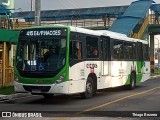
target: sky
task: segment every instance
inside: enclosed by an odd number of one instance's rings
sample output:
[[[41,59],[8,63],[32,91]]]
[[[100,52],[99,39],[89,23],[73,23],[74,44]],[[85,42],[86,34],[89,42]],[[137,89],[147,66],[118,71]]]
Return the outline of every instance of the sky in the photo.
[[[98,7],[115,6],[127,5],[132,4],[130,3],[137,0],[41,0],[41,9],[43,10],[47,10],[64,9],[70,9],[81,8]],[[33,1],[33,4],[34,2],[34,0],[19,0],[15,0],[15,8],[18,9],[16,8],[21,8],[23,12],[24,11],[30,11],[31,9],[31,1]],[[160,0],[154,0],[156,3],[160,3]],[[34,9],[34,5],[33,6],[32,8]]]

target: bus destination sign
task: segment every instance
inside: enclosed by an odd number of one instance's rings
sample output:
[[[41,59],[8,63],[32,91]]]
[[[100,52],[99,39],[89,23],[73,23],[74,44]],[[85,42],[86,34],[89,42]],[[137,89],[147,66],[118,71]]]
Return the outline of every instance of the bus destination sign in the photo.
[[[67,34],[67,29],[64,29],[62,28],[63,29],[59,28],[61,29],[57,28],[59,29],[55,28],[54,29],[52,28],[42,28],[44,29],[40,28],[41,29],[37,28],[39,29],[36,28],[34,29],[27,29],[23,30],[20,32],[20,36],[36,37],[45,36],[66,36]]]
[[[41,31],[34,30],[30,30],[26,32],[26,35],[29,36],[60,36],[62,32],[60,31],[62,30],[39,30]]]

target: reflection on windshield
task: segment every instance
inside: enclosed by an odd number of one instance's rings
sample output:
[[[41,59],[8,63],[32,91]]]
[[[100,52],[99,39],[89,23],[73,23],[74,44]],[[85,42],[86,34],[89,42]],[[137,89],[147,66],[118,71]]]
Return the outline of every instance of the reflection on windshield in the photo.
[[[65,65],[66,43],[66,39],[33,39],[27,40],[29,39],[23,39],[22,41],[21,39],[18,45],[17,60],[16,59],[17,67],[23,71],[54,71],[58,70],[64,66]]]

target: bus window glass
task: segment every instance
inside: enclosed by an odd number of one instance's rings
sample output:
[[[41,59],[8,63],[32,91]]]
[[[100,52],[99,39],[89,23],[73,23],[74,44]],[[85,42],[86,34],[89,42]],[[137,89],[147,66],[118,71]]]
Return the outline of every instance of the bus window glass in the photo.
[[[123,47],[124,51],[124,58],[125,60],[129,60],[133,59],[133,48],[132,43],[126,42],[124,42],[124,49]]]
[[[136,48],[137,46],[137,53],[136,51],[137,55],[137,60],[139,61],[143,60],[143,54],[142,43],[140,42],[135,43],[137,44]]]
[[[99,58],[99,54],[98,43],[98,38],[94,37],[87,36],[86,39],[87,55],[87,58]]]
[[[82,42],[78,41],[71,41],[70,44],[70,60],[77,59],[77,60],[81,60],[82,58]]]
[[[136,59],[136,45],[137,44],[133,43],[133,59]]]
[[[143,48],[144,53],[143,51],[144,54],[143,57],[144,55],[144,60],[147,60],[145,61],[149,60],[149,50],[147,49],[149,49],[148,45],[145,45],[144,43]]]
[[[123,54],[123,43],[124,42],[120,41],[115,40],[114,42],[113,49],[113,58],[116,59],[123,59],[124,55]]]

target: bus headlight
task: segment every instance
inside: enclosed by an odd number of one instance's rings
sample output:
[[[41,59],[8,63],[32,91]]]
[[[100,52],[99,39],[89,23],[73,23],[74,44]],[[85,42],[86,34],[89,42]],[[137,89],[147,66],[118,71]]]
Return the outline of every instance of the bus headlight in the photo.
[[[14,75],[14,81],[19,82],[19,79],[17,75]]]
[[[57,84],[61,83],[65,76],[65,73],[64,73],[58,78],[60,79],[57,79],[55,83]]]

